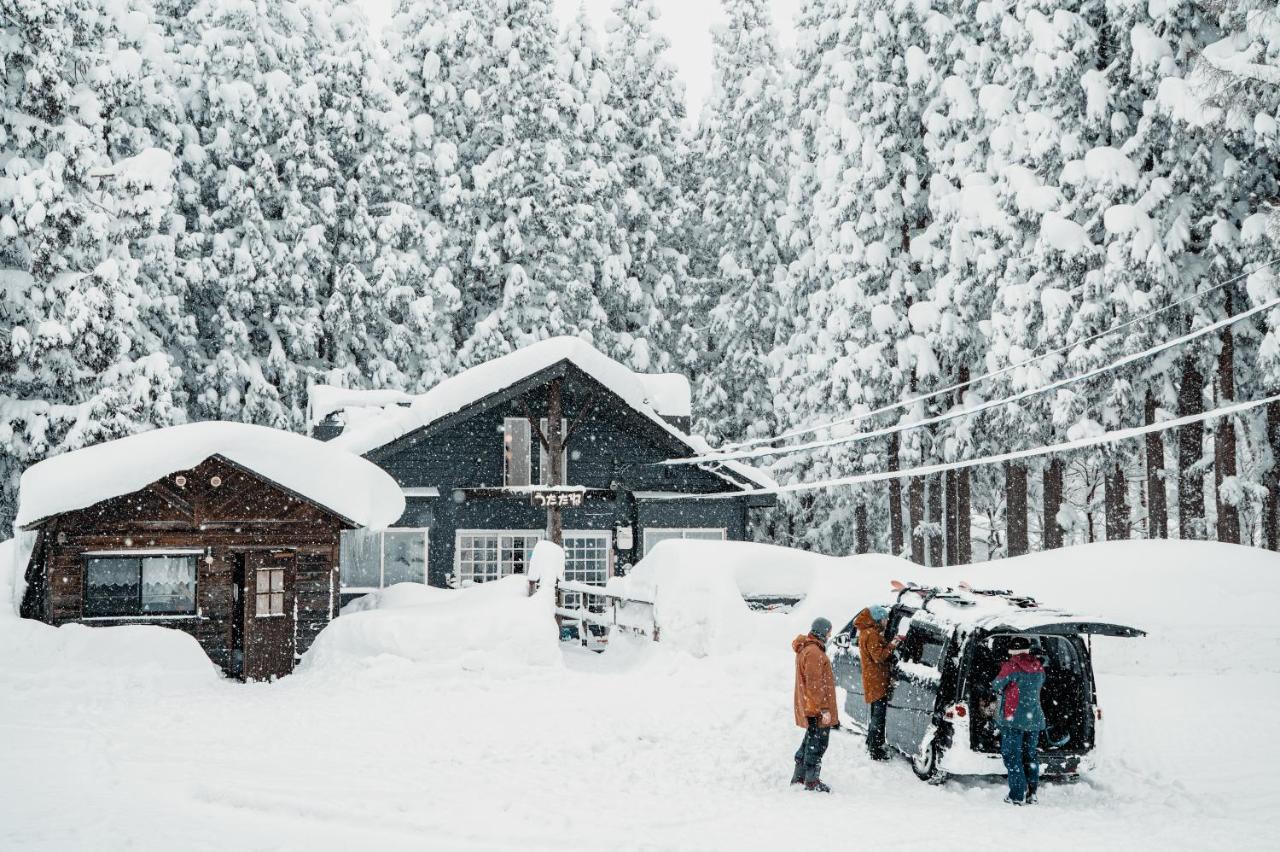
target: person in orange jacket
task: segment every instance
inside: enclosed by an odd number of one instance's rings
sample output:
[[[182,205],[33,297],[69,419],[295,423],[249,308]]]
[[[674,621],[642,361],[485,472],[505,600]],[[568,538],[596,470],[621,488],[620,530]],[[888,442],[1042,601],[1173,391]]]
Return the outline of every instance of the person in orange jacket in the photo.
[[[877,605],[861,610],[853,621],[857,630],[865,701],[869,706],[870,716],[866,739],[869,754],[873,760],[887,760],[889,755],[885,748],[885,727],[892,658],[898,641],[887,642],[884,636],[889,612],[885,607]]]
[[[819,617],[814,621],[808,634],[797,636],[791,644],[795,655],[795,674],[794,707],[796,724],[805,729],[805,736],[795,755],[795,768],[791,781],[792,785],[802,783],[807,791],[830,792],[830,787],[820,780],[821,762],[828,745],[830,729],[839,727],[834,675],[825,647],[833,625],[828,619]]]

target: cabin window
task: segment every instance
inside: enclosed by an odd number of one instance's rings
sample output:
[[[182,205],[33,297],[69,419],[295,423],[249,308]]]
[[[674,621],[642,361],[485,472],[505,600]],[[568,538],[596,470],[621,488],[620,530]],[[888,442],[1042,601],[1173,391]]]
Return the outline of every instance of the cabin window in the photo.
[[[726,530],[722,528],[645,528],[644,533],[644,554],[647,555],[654,546],[661,541],[674,539],[723,541],[726,537]]]
[[[119,617],[186,614],[195,614],[196,582],[196,555],[150,555],[144,556],[114,555],[88,558],[86,562],[84,601],[84,617]]]
[[[505,418],[503,431],[504,447],[504,485],[509,486],[531,486],[531,432],[529,420],[525,418]]]
[[[341,538],[341,580],[344,589],[363,589],[372,590],[403,582],[427,583],[428,530],[424,528],[394,528],[383,530],[359,530],[343,531]]]
[[[549,485],[550,464],[547,450],[539,441],[539,485]],[[560,484],[568,484],[568,452],[563,450],[563,440],[568,428],[568,420],[561,418],[561,427],[562,448],[560,470]],[[539,424],[544,436],[548,435],[549,422],[547,418],[542,418]]]
[[[456,550],[457,584],[465,586],[496,580],[509,575],[525,573],[534,547],[544,534],[537,531],[469,531],[458,533]]]
[[[255,593],[256,593],[256,616],[262,616],[284,615],[284,569],[280,568],[257,569]]]

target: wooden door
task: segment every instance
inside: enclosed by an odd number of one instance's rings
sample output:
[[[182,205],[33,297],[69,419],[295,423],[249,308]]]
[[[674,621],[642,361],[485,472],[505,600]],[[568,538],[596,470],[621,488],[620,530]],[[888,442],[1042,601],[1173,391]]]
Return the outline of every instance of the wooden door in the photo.
[[[244,680],[263,680],[288,674],[293,670],[296,642],[296,613],[295,600],[296,554],[292,551],[250,551],[245,553],[244,636]]]

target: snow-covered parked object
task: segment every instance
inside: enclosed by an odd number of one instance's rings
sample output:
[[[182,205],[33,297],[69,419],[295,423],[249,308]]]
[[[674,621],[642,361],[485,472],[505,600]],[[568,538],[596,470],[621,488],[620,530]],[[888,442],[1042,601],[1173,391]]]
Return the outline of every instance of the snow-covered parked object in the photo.
[[[51,680],[66,679],[80,683],[107,680],[117,683],[163,684],[168,688],[183,684],[196,685],[217,682],[221,675],[197,641],[185,633],[148,625],[126,625],[97,628],[76,624],[55,627],[28,619],[0,620],[0,647],[5,669]]]
[[[360,611],[347,610],[319,634],[303,661],[303,671],[314,675],[341,674],[353,667],[360,669],[407,662],[454,667],[477,671],[517,672],[527,667],[558,665],[561,658],[558,633],[549,602],[554,601],[554,582],[548,595],[529,596],[527,577],[514,576],[460,590],[444,592],[427,600],[408,600],[393,587],[367,596]]]
[[[391,477],[375,465],[340,448],[304,436],[260,426],[233,422],[202,422],[154,430],[65,453],[32,466],[22,475],[17,527],[31,526],[50,516],[81,509],[110,498],[132,493],[174,472],[189,469],[216,455],[258,474],[360,526],[382,527],[392,524],[404,511],[404,495]]]
[[[391,389],[376,389],[372,390],[352,389],[320,384],[311,386],[308,390],[308,424],[314,426],[333,414],[352,408],[383,408],[391,406],[408,406],[414,401],[413,396],[402,391]]]

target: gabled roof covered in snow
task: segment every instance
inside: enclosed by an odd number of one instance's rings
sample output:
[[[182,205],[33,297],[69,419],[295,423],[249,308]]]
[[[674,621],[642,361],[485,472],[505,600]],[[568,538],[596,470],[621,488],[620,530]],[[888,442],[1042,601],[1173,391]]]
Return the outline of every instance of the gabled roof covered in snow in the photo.
[[[694,453],[710,452],[710,448],[704,439],[684,433],[665,418],[691,416],[691,392],[687,378],[678,374],[638,374],[577,337],[556,337],[539,342],[474,367],[445,380],[427,392],[413,397],[409,405],[390,404],[376,414],[349,418],[345,430],[329,442],[355,453],[364,455],[450,415],[455,414],[537,374],[568,362],[621,399],[627,406],[646,417]],[[777,484],[766,474],[750,466],[735,462],[719,463],[707,468],[740,487],[746,484],[771,488]],[[330,403],[345,398],[327,387],[311,397],[311,415],[313,422],[344,407]],[[359,400],[361,391],[346,399]]]
[[[104,500],[133,493],[173,473],[191,469],[210,457],[220,456],[357,525],[380,527],[391,525],[404,512],[405,498],[395,480],[378,466],[342,448],[301,435],[251,424],[213,421],[158,429],[80,449],[47,459],[29,468],[21,477],[17,527],[29,527],[55,515],[86,508]]]

